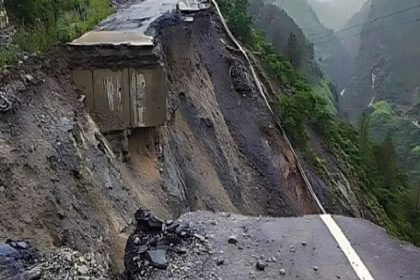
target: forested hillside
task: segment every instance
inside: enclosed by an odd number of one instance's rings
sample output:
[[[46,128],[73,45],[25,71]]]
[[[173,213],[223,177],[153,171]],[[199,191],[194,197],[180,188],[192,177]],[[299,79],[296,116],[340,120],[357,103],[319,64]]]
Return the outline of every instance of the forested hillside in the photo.
[[[340,92],[347,87],[348,80],[351,75],[348,68],[342,66],[350,63],[351,59],[346,50],[342,44],[340,39],[335,35],[333,31],[323,25],[309,3],[305,0],[267,0],[266,3],[271,3],[285,10],[288,14],[297,24],[303,31],[309,42],[313,43],[317,62],[324,73],[332,79],[337,86],[337,90]]]
[[[410,183],[415,187],[420,179],[420,164],[418,152],[420,145],[420,128],[418,124],[420,117],[420,85],[419,81],[420,73],[420,54],[418,46],[420,42],[420,37],[414,34],[418,34],[420,11],[420,0],[410,0],[403,3],[387,0],[373,0],[367,7],[367,23],[361,27],[360,50],[355,61],[354,76],[350,90],[345,94],[342,100],[342,105],[347,117],[356,122],[364,111],[370,116],[370,136],[377,142],[383,141],[386,137],[390,136],[396,148],[400,164],[408,174]],[[385,16],[379,20],[374,19]]]

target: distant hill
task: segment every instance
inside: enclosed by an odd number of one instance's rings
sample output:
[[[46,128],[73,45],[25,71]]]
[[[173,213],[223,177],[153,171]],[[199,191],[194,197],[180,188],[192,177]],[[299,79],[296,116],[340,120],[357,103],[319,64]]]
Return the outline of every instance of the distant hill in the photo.
[[[337,86],[337,89],[340,91],[348,86],[348,82],[351,77],[351,72],[346,66],[351,64],[352,59],[347,52],[346,48],[342,44],[340,39],[333,34],[333,30],[328,28],[323,25],[309,3],[305,0],[267,0],[267,3],[271,3],[285,10],[289,16],[293,18],[293,19],[302,30],[310,42],[314,44],[315,56],[317,61],[324,73],[326,73],[334,82]]]
[[[366,0],[307,0],[318,17],[322,23],[329,28],[336,30],[341,29],[351,17],[361,9],[361,7]]]
[[[390,133],[400,157],[400,162],[410,174],[410,180],[420,179],[420,127],[418,123],[420,119],[420,47],[420,7],[395,15],[378,20],[377,18],[399,11],[420,5],[420,0],[406,0],[402,1],[388,0],[371,0],[353,20],[349,25],[366,22],[358,31],[362,35],[352,43],[360,45],[359,51],[356,55],[351,86],[341,100],[341,104],[346,115],[351,120],[356,122],[363,112],[369,112],[372,117],[372,123],[371,136],[380,143]],[[357,19],[360,15],[364,20]]]

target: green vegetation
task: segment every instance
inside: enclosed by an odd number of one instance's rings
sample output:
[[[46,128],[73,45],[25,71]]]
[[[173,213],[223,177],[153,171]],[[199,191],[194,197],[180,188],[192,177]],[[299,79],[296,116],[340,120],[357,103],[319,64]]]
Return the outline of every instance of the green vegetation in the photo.
[[[66,42],[71,40],[92,28],[101,20],[111,13],[113,9],[108,0],[6,0],[5,5],[9,16],[17,31],[14,37],[14,47],[0,49],[0,65],[7,63],[12,63],[16,61],[16,54],[21,50],[33,53],[36,52],[44,52],[57,43]]]
[[[397,152],[399,165],[406,171],[409,176],[409,182],[411,185],[416,183],[420,178],[420,163],[419,159],[420,153],[420,129],[414,125],[410,119],[411,118],[415,119],[415,114],[412,116],[408,115],[408,119],[399,117],[389,104],[387,101],[381,101],[374,104],[370,116],[370,125],[369,130],[370,138],[376,143],[382,143],[388,135],[392,138],[394,144]]]
[[[256,54],[270,74],[278,80],[290,95],[278,93],[277,112],[281,118],[284,128],[294,143],[306,152],[307,156],[322,177],[327,183],[331,180],[323,159],[311,148],[308,126],[314,127],[321,134],[329,149],[335,156],[341,168],[346,175],[360,203],[370,210],[374,215],[378,223],[387,228],[389,232],[420,244],[419,232],[420,228],[419,210],[413,211],[413,204],[410,200],[407,178],[400,171],[397,164],[397,155],[391,137],[387,137],[380,143],[376,145],[369,140],[369,127],[370,121],[367,115],[361,121],[361,132],[357,131],[349,124],[338,118],[332,108],[332,90],[326,90],[330,85],[325,81],[321,81],[319,85],[312,86],[295,70],[290,62],[279,54],[271,44],[267,43],[262,33],[256,31],[251,19],[247,15],[247,0],[220,1],[222,10],[230,27],[246,46]],[[385,104],[377,104],[377,116],[388,116],[391,112]]]
[[[17,62],[18,58],[18,53],[20,50],[21,49],[17,46],[15,45],[12,45],[8,46],[0,47],[0,67],[7,64],[13,64]]]
[[[415,147],[411,150],[411,155],[416,158],[419,159],[420,159],[420,145]]]

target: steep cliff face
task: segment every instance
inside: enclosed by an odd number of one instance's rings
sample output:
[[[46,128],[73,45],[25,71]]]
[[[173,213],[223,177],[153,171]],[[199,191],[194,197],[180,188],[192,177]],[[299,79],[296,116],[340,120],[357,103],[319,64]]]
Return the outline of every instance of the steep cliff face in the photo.
[[[165,178],[168,192],[178,197],[188,210],[208,209],[213,210],[226,210],[251,214],[292,215],[314,212],[316,208],[310,198],[292,155],[280,132],[276,127],[267,108],[258,92],[250,73],[242,57],[233,51],[229,51],[232,47],[229,38],[225,35],[218,19],[212,13],[196,17],[192,24],[183,24],[163,29],[160,36],[164,60],[169,76],[170,100],[173,105],[170,123],[162,132],[165,140]]]
[[[418,19],[420,15],[420,9],[416,8],[402,13],[365,24],[362,29],[360,50],[355,65],[353,84],[349,93],[343,101],[345,105],[351,105],[349,112],[351,119],[355,119],[368,105],[380,100],[387,100],[398,111],[404,114],[419,102],[418,92],[419,60],[420,54],[417,47],[420,39],[414,35],[418,33]],[[393,1],[377,0],[370,3],[367,20],[371,21],[378,17],[397,11],[403,10],[418,5],[420,1],[412,0],[399,3]]]
[[[420,42],[418,35],[420,12],[418,0],[405,1],[401,3],[384,0],[375,0],[366,4],[363,12],[366,16],[365,24],[361,27],[360,48],[354,63],[354,73],[351,86],[342,99],[343,111],[350,120],[356,121],[364,110],[372,114],[372,124],[371,135],[377,141],[383,141],[387,134],[391,134],[400,157],[400,161],[403,166],[410,174],[410,179],[418,178],[417,170],[419,170],[415,150],[419,146],[418,129],[417,123],[420,118],[419,106],[420,100],[419,84],[420,54],[418,46]],[[395,15],[388,16],[379,20],[374,19],[397,11],[404,11]],[[378,102],[382,102],[380,106],[372,106]]]
[[[317,15],[313,10],[310,4],[305,0],[269,0],[268,3],[272,3],[280,7],[286,11],[303,31],[308,40],[312,43],[314,47],[316,60],[323,72],[329,76],[337,86],[338,92],[347,87],[348,81],[351,76],[350,70],[345,66],[352,60],[342,44],[340,39],[334,34],[332,30],[324,26],[320,21]]]
[[[304,32],[288,14],[284,9],[275,4],[267,3],[262,0],[253,0],[249,2],[248,13],[251,17],[254,24],[258,29],[264,33],[266,40],[273,44],[279,54],[290,60],[294,67],[304,74],[309,81],[315,84],[323,77],[323,74],[319,68],[316,61],[314,49],[312,44],[306,37]]]

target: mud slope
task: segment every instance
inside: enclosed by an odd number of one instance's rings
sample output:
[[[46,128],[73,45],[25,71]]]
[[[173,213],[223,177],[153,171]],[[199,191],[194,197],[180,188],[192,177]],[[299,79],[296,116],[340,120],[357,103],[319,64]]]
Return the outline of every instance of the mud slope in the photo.
[[[225,35],[217,17],[207,12],[195,16],[194,22],[175,25],[162,29],[159,36],[169,80],[170,96],[170,106],[173,110],[170,121],[162,133],[165,140],[165,165],[166,185],[171,193],[186,201],[185,205],[192,210],[203,209],[232,211],[255,215],[264,214],[277,216],[315,213],[316,209],[297,170],[291,151],[286,148],[285,141],[275,126],[269,113],[257,91],[242,57],[228,50],[229,39]]]
[[[1,89],[3,94],[14,100],[12,110],[5,113],[0,113],[0,240],[11,238],[27,239],[41,248],[66,245],[88,252],[93,245],[97,249],[112,250],[114,257],[123,253],[126,236],[124,230],[129,223],[133,213],[141,206],[147,207],[162,216],[169,216],[170,210],[166,202],[166,195],[159,185],[152,188],[142,183],[136,170],[118,160],[110,149],[108,143],[87,114],[78,94],[74,89],[68,71],[66,59],[54,59],[27,61],[24,69],[12,69],[2,76]]]

